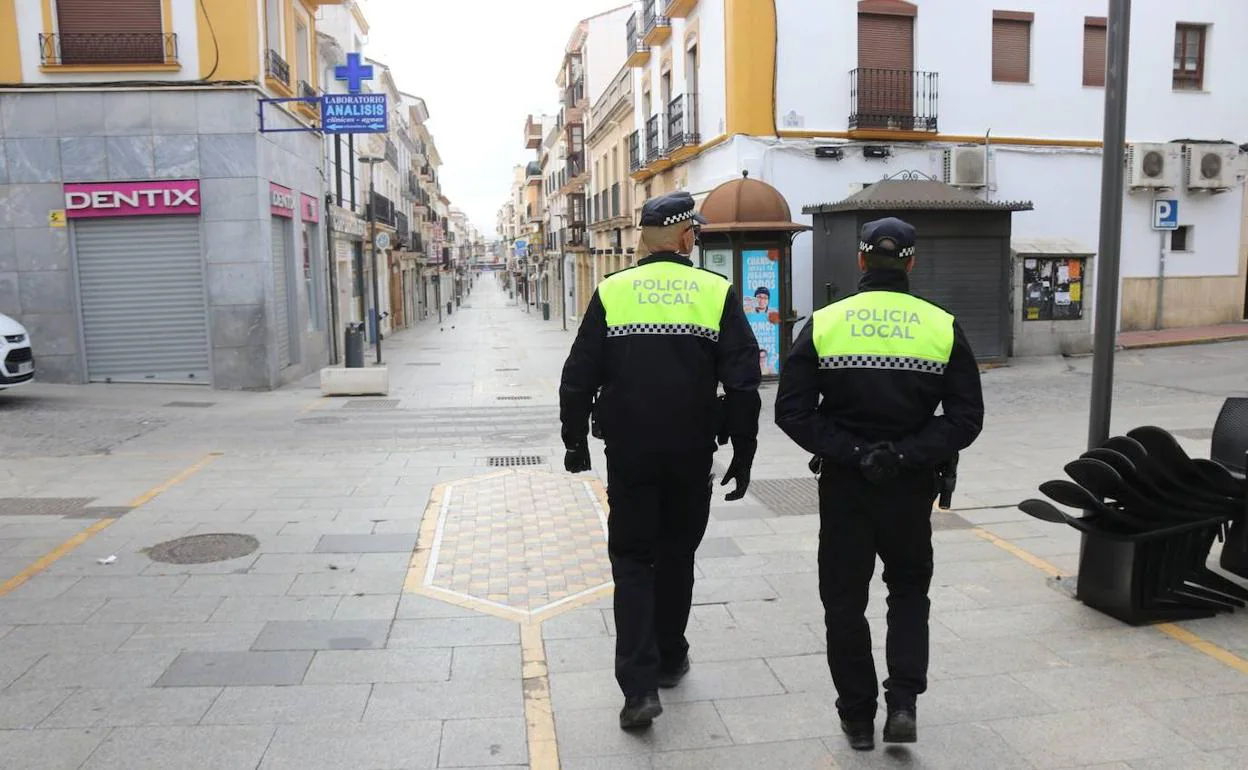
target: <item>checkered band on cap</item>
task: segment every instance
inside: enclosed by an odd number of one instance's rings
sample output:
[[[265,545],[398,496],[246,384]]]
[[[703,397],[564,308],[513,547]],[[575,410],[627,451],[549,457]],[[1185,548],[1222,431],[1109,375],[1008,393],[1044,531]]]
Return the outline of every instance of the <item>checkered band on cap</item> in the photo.
[[[719,337],[718,331],[695,324],[638,323],[636,324],[626,324],[607,328],[607,337],[618,337],[636,335],[682,335],[698,337],[713,341],[717,341]]]
[[[899,259],[904,259],[913,256],[915,252],[915,246],[909,246],[901,249],[896,252],[896,257]],[[860,241],[859,250],[865,253],[869,253],[875,249],[875,246],[864,241]]]
[[[945,373],[946,363],[931,360],[911,357],[899,356],[853,354],[823,357],[819,359],[819,369],[876,369],[908,371],[940,375]]]
[[[669,226],[693,218],[696,209],[690,209],[687,211],[666,217],[663,221],[663,226]]]

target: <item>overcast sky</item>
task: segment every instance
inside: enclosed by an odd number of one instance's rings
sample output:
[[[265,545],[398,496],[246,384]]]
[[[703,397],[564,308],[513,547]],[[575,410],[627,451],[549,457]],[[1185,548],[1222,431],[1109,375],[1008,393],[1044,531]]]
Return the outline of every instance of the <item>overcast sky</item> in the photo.
[[[441,180],[444,193],[488,237],[495,236],[496,212],[509,196],[513,165],[533,159],[534,153],[522,146],[525,115],[556,112],[559,103],[555,79],[566,45],[578,20],[624,4],[623,0],[362,0],[361,4],[371,28],[365,54],[390,66],[400,89],[425,99],[430,115],[429,125],[442,160]]]

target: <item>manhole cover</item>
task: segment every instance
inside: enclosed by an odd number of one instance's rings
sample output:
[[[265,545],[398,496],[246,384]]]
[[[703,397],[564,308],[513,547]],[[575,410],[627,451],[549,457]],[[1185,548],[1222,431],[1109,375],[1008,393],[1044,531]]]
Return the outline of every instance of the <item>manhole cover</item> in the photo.
[[[336,424],[346,422],[346,418],[329,416],[320,416],[318,417],[304,418],[296,420],[296,423],[310,425],[325,425]]]
[[[0,516],[69,516],[82,513],[83,509],[91,502],[92,498],[36,498],[0,498]]]
[[[251,554],[259,548],[259,541],[253,536],[241,534],[226,533],[194,535],[164,542],[146,549],[145,553],[154,561],[163,563],[183,565],[213,563],[242,557]]]
[[[372,410],[389,409],[395,409],[398,405],[400,400],[394,399],[353,399],[344,403],[343,408],[348,409]]]
[[[541,465],[544,459],[539,456],[490,456],[487,461],[488,467],[508,467]]]
[[[531,396],[519,395],[514,395],[512,396],[498,396],[496,400],[505,401],[525,401],[533,399]]]
[[[442,364],[439,362],[410,362],[405,365],[410,366],[439,366]]]
[[[216,405],[215,402],[193,401],[175,401],[164,404],[165,407],[190,408],[208,408]]]
[[[749,493],[755,498],[778,515],[817,515],[819,512],[817,480],[812,476],[808,478],[776,479],[760,479],[751,481]]]

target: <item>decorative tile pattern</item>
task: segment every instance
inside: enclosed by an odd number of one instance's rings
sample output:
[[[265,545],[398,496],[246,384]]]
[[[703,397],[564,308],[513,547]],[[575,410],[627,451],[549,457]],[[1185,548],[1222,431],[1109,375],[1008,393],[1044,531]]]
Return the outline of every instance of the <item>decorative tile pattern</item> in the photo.
[[[532,471],[507,471],[448,484],[446,488],[423,584],[470,600],[482,601],[528,616],[610,584],[611,574],[605,535],[605,512],[589,482],[566,475]]]

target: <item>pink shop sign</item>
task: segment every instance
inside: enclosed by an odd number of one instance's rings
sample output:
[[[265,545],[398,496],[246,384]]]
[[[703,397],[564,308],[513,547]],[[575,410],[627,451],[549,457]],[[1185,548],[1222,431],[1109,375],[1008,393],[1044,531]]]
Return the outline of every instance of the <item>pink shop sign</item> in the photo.
[[[301,218],[303,222],[319,223],[319,203],[318,199],[312,196],[301,193],[300,197],[301,201]]]
[[[201,211],[200,184],[198,180],[156,180],[138,182],[66,183],[64,187],[66,217],[70,219],[112,217],[166,215],[198,215]]]
[[[292,189],[270,182],[270,209],[271,215],[288,218],[294,218],[298,198]]]

